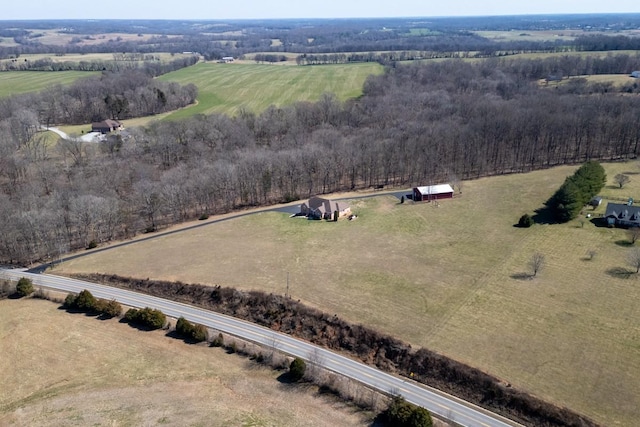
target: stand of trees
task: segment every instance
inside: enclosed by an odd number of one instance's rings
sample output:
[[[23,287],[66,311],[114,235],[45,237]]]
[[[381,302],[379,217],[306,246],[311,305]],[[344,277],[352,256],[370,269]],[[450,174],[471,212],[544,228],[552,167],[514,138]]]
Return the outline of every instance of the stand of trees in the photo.
[[[91,314],[98,314],[105,318],[119,317],[122,313],[122,306],[117,301],[113,300],[109,301],[95,298],[88,290],[84,290],[77,294],[68,294],[64,302],[63,306],[66,310],[83,312]]]
[[[560,222],[567,222],[577,217],[582,208],[603,188],[606,182],[606,175],[603,167],[597,161],[590,161],[581,166],[572,176],[567,178],[560,188],[556,192],[546,203],[551,212],[556,220]]]
[[[107,118],[124,119],[149,115],[175,110],[193,103],[197,95],[197,88],[192,84],[181,86],[176,83],[162,82],[154,79],[146,73],[138,70],[130,70],[116,73],[105,72],[100,75],[81,79],[68,86],[56,85],[40,93],[19,95],[0,99],[0,129],[4,127],[9,133],[1,136],[5,138],[9,136],[18,147],[31,140],[40,125],[45,126],[59,124],[82,124],[94,121],[100,121]]]
[[[195,55],[179,58],[166,62],[161,62],[157,56],[152,54],[140,55],[127,54],[126,56],[120,57],[114,53],[114,61],[101,60],[67,61],[54,60],[48,57],[34,60],[15,58],[11,60],[0,61],[0,71],[100,71],[119,72],[127,70],[139,70],[153,77],[154,77],[194,65],[198,62],[199,58]]]
[[[433,423],[430,413],[426,409],[412,404],[408,402],[401,397],[394,397],[386,411],[380,417],[385,425],[391,427],[431,427]]]
[[[153,330],[163,328],[167,322],[166,315],[159,310],[147,307],[142,309],[138,309],[130,308],[125,314],[124,318],[129,322],[136,325]]]
[[[259,114],[242,110],[237,116],[203,115],[179,121],[158,122],[144,129],[129,129],[126,140],[113,135],[100,144],[60,141],[54,149],[37,133],[38,117],[48,116],[40,108],[52,107],[52,123],[69,114],[79,120],[86,114],[108,114],[104,88],[111,88],[113,108],[126,98],[128,114],[141,107],[137,95],[157,104],[160,90],[167,96],[167,104],[180,105],[193,99],[189,88],[166,89],[141,74],[121,81],[108,74],[70,88],[71,95],[90,93],[101,84],[97,98],[63,96],[64,102],[46,92],[32,99],[31,106],[25,101],[0,101],[0,210],[0,262],[26,264],[45,259],[55,259],[66,251],[155,230],[165,225],[240,208],[296,200],[314,195],[375,186],[408,186],[476,178],[488,175],[522,172],[564,164],[583,163],[593,159],[612,160],[635,158],[640,152],[640,97],[586,90],[580,94],[538,85],[539,61],[487,61],[472,64],[457,59],[444,62],[387,67],[385,74],[368,78],[362,97],[343,103],[328,94],[315,103],[298,103],[285,107],[271,107]],[[151,87],[134,83],[153,83]]]
[[[183,317],[180,317],[177,321],[175,329],[175,332],[179,335],[190,341],[195,342],[202,342],[208,340],[208,333],[206,329],[203,325],[197,324],[193,324],[187,320]]]

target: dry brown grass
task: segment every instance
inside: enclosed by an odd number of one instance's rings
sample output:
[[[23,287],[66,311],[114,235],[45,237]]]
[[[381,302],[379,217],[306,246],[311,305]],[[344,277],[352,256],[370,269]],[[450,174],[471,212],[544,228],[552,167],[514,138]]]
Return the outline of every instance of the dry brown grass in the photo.
[[[640,280],[613,274],[618,269],[625,269],[626,246],[624,230],[600,228],[584,218],[561,225],[537,224],[528,230],[512,227],[523,213],[533,214],[576,168],[568,166],[526,174],[486,178],[464,183],[462,195],[439,204],[401,204],[389,195],[351,203],[359,219],[330,223],[292,219],[281,213],[262,213],[77,259],[63,266],[62,272],[95,272],[224,285],[284,294],[287,270],[290,274],[290,291],[293,297],[357,323],[369,325],[416,345],[427,347],[487,371],[545,399],[574,409],[608,425],[632,425],[640,416],[640,300]],[[609,185],[601,193],[606,196],[640,198],[640,169],[632,162],[605,165],[611,182],[617,172],[631,172],[631,183],[621,190]],[[544,253],[547,265],[535,279],[526,279],[529,259],[534,252]],[[592,260],[586,260],[589,249],[598,252]],[[604,205],[595,214],[604,212]]]
[[[188,345],[178,340],[165,337],[163,332],[141,332],[115,320],[102,321],[79,314],[71,314],[58,310],[55,304],[42,300],[0,301],[0,371],[1,375],[0,400],[0,426],[77,426],[98,425],[121,426],[160,425],[176,426],[195,425],[218,426],[367,426],[370,416],[332,398],[305,391],[305,387],[293,387],[280,384],[276,378],[280,373],[257,365],[235,355],[226,354],[222,349]]]
[[[576,79],[584,79],[590,83],[611,83],[615,87],[619,88],[626,84],[637,82],[637,79],[633,78],[628,74],[603,74],[601,75],[595,75],[573,76],[569,78],[558,81],[546,82],[544,78],[539,80],[538,85],[552,88],[556,86],[567,84]]]
[[[75,38],[80,38],[78,45],[94,45],[108,42],[109,41],[147,41],[151,38],[161,36],[158,34],[148,34],[120,33],[107,33],[86,35],[74,33],[67,33],[59,29],[53,29],[43,30],[36,29],[30,30],[34,34],[41,35],[35,39],[39,42],[48,45],[64,45],[68,44]],[[177,37],[174,34],[167,37]]]

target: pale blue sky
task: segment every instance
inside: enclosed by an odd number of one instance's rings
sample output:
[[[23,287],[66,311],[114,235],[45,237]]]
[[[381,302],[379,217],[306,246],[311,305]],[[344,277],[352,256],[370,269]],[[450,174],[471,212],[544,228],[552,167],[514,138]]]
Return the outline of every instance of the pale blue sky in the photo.
[[[376,17],[408,17],[537,14],[576,13],[640,13],[640,3],[636,0],[618,0],[614,1],[592,0],[485,0],[472,1],[452,0],[290,0],[148,0],[111,0],[103,2],[89,2],[85,0],[6,0],[0,10],[0,20],[10,19],[206,19],[305,18]]]

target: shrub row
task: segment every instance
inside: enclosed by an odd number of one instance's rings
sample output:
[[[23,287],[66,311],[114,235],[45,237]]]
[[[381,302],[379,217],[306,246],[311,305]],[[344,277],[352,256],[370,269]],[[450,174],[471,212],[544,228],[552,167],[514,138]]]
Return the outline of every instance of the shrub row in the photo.
[[[396,427],[430,427],[433,425],[433,421],[429,412],[425,409],[419,406],[410,403],[398,396],[392,400],[387,410],[381,414],[380,420],[384,425]]]
[[[133,324],[151,329],[161,329],[166,323],[166,315],[159,310],[147,307],[139,310],[132,308],[126,312],[124,318],[129,322]]]
[[[188,340],[195,342],[199,342],[208,341],[208,334],[207,330],[203,325],[195,324],[195,325],[190,322],[183,317],[180,317],[176,324],[176,333]]]
[[[424,348],[415,351],[411,346],[399,340],[360,325],[354,325],[285,297],[261,292],[242,292],[232,288],[190,285],[179,282],[171,282],[126,278],[113,275],[102,275],[92,274],[79,277],[195,305],[250,321],[310,341],[328,348],[348,352],[364,362],[390,372],[398,372],[421,382],[457,396],[527,425],[543,426],[574,426],[587,427],[598,426],[595,422],[568,409],[558,407],[505,384],[498,379],[484,372]]]
[[[107,318],[118,317],[122,314],[122,306],[115,300],[96,299],[88,290],[83,290],[78,295],[72,294],[68,294],[62,306],[67,309],[100,315]]]

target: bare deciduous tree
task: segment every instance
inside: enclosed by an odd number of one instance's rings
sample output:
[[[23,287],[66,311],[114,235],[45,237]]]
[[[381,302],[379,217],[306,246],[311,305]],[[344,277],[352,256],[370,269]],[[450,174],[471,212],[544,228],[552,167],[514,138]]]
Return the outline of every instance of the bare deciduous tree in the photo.
[[[631,244],[633,245],[640,237],[640,227],[631,227],[626,232]]]
[[[531,269],[532,273],[532,277],[536,277],[543,267],[545,262],[545,258],[544,254],[537,252],[535,253],[534,253],[529,261],[529,266]]]
[[[629,265],[636,269],[635,272],[636,274],[640,272],[640,248],[632,248],[630,252],[628,253],[627,257],[627,261]]]
[[[316,348],[310,353],[308,357],[307,372],[307,376],[312,380],[321,383],[324,379],[322,374],[324,366],[324,358],[319,349]]]
[[[630,177],[626,175],[622,174],[616,174],[614,177],[614,182],[619,185],[619,188],[621,188],[626,184],[630,182]]]

